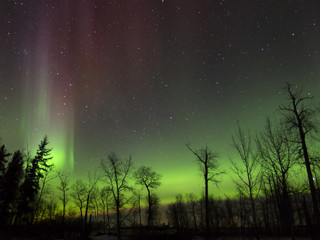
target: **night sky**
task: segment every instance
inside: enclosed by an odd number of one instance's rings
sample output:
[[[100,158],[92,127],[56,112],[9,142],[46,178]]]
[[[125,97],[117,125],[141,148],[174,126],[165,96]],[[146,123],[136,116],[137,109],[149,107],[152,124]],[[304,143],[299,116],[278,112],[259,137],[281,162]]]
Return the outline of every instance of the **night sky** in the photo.
[[[277,108],[287,99],[283,88],[287,81],[298,87],[304,86],[305,92],[316,98],[320,98],[320,3],[316,0],[257,1],[205,0],[95,0],[30,0],[20,1],[0,0],[0,144],[5,143],[10,152],[20,149],[34,150],[44,135],[48,135],[57,169],[73,169],[75,176],[83,176],[92,166],[98,166],[101,158],[106,158],[111,150],[125,160],[131,154],[136,167],[147,164],[162,175],[162,185],[159,189],[160,197],[163,202],[174,197],[175,193],[203,192],[201,177],[196,163],[186,144],[195,149],[207,146],[218,153],[221,169],[230,172],[230,159],[236,160],[231,138],[236,129],[237,118],[244,129],[256,130],[265,125],[266,117],[278,115]],[[230,174],[224,176],[219,188],[212,186],[213,193],[221,196],[234,193]]]

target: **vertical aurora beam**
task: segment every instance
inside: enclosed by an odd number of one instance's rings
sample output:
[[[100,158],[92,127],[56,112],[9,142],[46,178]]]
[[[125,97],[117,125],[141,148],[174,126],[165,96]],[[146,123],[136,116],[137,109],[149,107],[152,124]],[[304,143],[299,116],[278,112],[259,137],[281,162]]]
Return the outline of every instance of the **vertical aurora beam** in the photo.
[[[42,43],[35,52],[35,57],[26,56],[25,63],[25,67],[27,72],[27,76],[24,80],[24,91],[22,112],[21,129],[20,131],[24,137],[27,147],[31,154],[33,154],[37,146],[40,142],[44,135],[48,134],[47,131],[49,125],[50,113],[48,107],[50,104],[50,91],[48,91],[49,86],[48,85],[49,80],[48,79],[47,58],[46,60],[47,51]],[[43,52],[41,58],[38,58],[39,52]]]
[[[57,170],[66,170],[73,171],[74,163],[74,116],[73,107],[74,103],[72,93],[72,89],[67,87],[71,81],[66,73],[64,76],[62,73],[65,69],[59,69],[60,66],[52,64],[55,57],[55,44],[53,41],[53,37],[55,29],[45,19],[46,12],[44,11],[39,14],[39,19],[43,19],[36,34],[31,38],[27,39],[26,43],[31,50],[31,54],[24,56],[24,66],[28,74],[24,81],[24,91],[22,107],[21,135],[23,135],[29,151],[33,155],[42,138],[47,135],[49,139],[49,147],[53,148],[52,153],[52,162]]]

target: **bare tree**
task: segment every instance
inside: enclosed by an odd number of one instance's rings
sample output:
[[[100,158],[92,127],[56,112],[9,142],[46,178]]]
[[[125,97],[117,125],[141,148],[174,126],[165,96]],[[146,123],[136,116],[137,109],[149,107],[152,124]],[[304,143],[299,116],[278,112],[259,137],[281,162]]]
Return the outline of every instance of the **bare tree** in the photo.
[[[86,196],[87,190],[88,192],[86,184],[80,179],[81,180],[76,180],[76,182],[72,185],[71,190],[71,196],[74,200],[75,205],[79,208],[80,214],[80,222],[81,228],[82,230],[83,224],[83,209],[85,206]]]
[[[228,197],[227,197],[224,202],[225,207],[226,211],[226,227],[231,228],[233,231],[236,227],[236,224],[234,220],[235,216],[235,208],[233,208],[237,205],[235,200],[233,200]]]
[[[238,130],[236,135],[232,137],[234,147],[238,153],[240,157],[240,165],[234,161],[232,161],[233,168],[233,172],[236,174],[240,181],[234,181],[240,191],[247,197],[249,197],[253,220],[253,226],[256,231],[257,227],[257,221],[256,206],[256,202],[260,188],[259,187],[259,167],[257,159],[254,155],[252,149],[252,142],[250,134],[245,135],[242,130],[238,122]]]
[[[105,187],[100,189],[100,200],[102,204],[103,211],[104,229],[107,228],[109,233],[111,232],[110,217],[110,208],[111,192],[109,188]]]
[[[156,189],[161,184],[160,179],[161,179],[161,175],[153,171],[148,167],[142,166],[136,171],[134,175],[135,175],[136,183],[145,187],[147,191],[148,197],[148,227],[149,227],[153,218],[153,214],[152,210],[153,206],[153,203],[151,195],[151,189]]]
[[[288,234],[293,235],[293,218],[292,211],[291,202],[289,194],[288,183],[289,171],[297,162],[298,157],[295,144],[294,145],[290,139],[290,132],[286,131],[286,129],[280,125],[277,127],[273,127],[271,123],[270,119],[267,119],[267,125],[264,131],[256,141],[261,164],[266,174],[271,173],[277,179],[274,179],[275,184],[279,186],[277,188],[280,195],[278,200],[280,219],[282,224],[283,230]]]
[[[96,188],[95,189],[92,195],[93,204],[95,215],[96,221],[100,222],[100,210],[99,210],[101,205],[99,199],[100,201],[99,190],[100,189]]]
[[[203,148],[196,151],[192,150],[188,144],[187,147],[196,157],[196,161],[199,163],[200,167],[200,171],[202,172],[204,178],[205,188],[205,210],[206,212],[205,217],[206,231],[208,234],[210,229],[209,224],[209,193],[208,186],[209,182],[213,182],[217,183],[219,182],[218,177],[223,174],[224,174],[224,172],[219,170],[217,159],[217,154],[214,153],[209,150],[208,147]]]
[[[111,190],[116,208],[116,225],[117,235],[118,239],[121,239],[120,231],[121,225],[125,218],[121,216],[121,212],[120,211],[122,207],[126,204],[125,192],[131,189],[128,184],[127,180],[130,172],[132,168],[132,161],[131,157],[125,161],[121,160],[115,153],[110,153],[107,159],[103,159],[101,162],[101,168],[106,178],[107,185]]]
[[[194,193],[190,193],[186,195],[187,202],[189,206],[193,220],[195,230],[197,230],[197,224],[196,211],[196,207],[198,200],[195,194]]]
[[[48,200],[46,208],[47,208],[47,217],[49,220],[53,220],[55,218],[58,205],[56,201],[56,199],[54,195],[52,195],[54,194],[50,195]]]
[[[89,233],[88,230],[88,212],[90,204],[93,199],[93,195],[96,189],[96,186],[98,182],[100,179],[100,177],[97,171],[96,170],[92,172],[88,172],[88,176],[87,185],[86,189],[87,189],[86,195],[85,208],[85,212],[83,229],[83,233],[86,238]]]
[[[63,172],[57,172],[57,175],[60,181],[60,186],[58,186],[58,190],[60,190],[62,194],[62,195],[60,198],[61,202],[62,200],[63,208],[63,214],[62,223],[64,226],[65,220],[66,207],[68,200],[67,196],[67,192],[69,189],[69,184],[70,182],[69,173]]]
[[[41,185],[40,190],[39,192],[37,201],[36,201],[34,210],[35,210],[34,214],[34,218],[33,221],[37,221],[38,214],[40,204],[43,196],[45,192],[45,188],[48,183],[52,180],[56,178],[56,176],[52,174],[54,169],[54,165],[50,165],[47,170],[43,175],[43,179],[41,179]]]
[[[138,213],[139,219],[139,223],[140,231],[142,231],[142,220],[141,201],[142,193],[140,188],[139,190],[135,190],[133,191],[134,197],[134,206],[135,210],[134,215],[137,215],[135,214]],[[134,224],[136,220],[135,221],[135,216],[134,217]]]
[[[287,84],[287,88],[289,105],[287,106],[280,106],[280,109],[286,113],[285,118],[288,128],[293,131],[298,135],[297,142],[300,146],[306,169],[309,183],[312,200],[313,206],[314,215],[317,225],[320,225],[320,215],[317,197],[316,191],[314,183],[309,154],[309,150],[307,144],[307,136],[316,130],[315,124],[313,123],[314,113],[315,113],[312,108],[305,105],[306,101],[311,100],[310,96],[302,97],[302,90],[296,92],[292,92],[290,84]]]
[[[217,198],[215,199],[211,194],[209,197],[209,205],[210,209],[209,214],[210,212],[210,218],[209,218],[213,228],[216,229],[217,233],[219,230],[219,228],[224,227],[223,224],[225,222],[224,220],[227,215],[225,210],[223,202],[221,198]]]
[[[176,197],[176,201],[168,206],[167,217],[169,221],[170,221],[177,230],[179,232],[184,229],[188,228],[189,224],[188,217],[188,213],[186,205],[184,201],[184,198],[182,194],[177,194]]]

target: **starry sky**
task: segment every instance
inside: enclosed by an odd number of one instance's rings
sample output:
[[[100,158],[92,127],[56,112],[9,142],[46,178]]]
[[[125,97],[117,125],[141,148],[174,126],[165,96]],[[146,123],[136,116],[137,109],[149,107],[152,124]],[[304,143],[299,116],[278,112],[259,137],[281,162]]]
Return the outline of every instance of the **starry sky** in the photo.
[[[305,91],[316,98],[320,96],[320,3],[316,0],[257,1],[253,0],[232,1],[228,0],[67,0],[1,0],[0,8],[0,143],[5,143],[9,150],[26,149],[33,151],[44,135],[48,135],[56,166],[61,169],[71,169],[76,176],[82,176],[93,166],[98,166],[101,158],[105,158],[111,150],[125,160],[131,154],[136,167],[147,164],[163,176],[159,193],[163,201],[174,198],[175,193],[203,192],[201,177],[196,163],[186,144],[196,149],[206,146],[218,153],[221,169],[230,172],[230,159],[236,160],[231,138],[236,129],[237,119],[244,128],[254,131],[264,126],[266,117],[279,114],[276,108],[286,100],[284,88],[286,82],[290,82],[296,86],[303,86]],[[230,175],[223,176],[220,187],[211,186],[215,195],[234,194]]]

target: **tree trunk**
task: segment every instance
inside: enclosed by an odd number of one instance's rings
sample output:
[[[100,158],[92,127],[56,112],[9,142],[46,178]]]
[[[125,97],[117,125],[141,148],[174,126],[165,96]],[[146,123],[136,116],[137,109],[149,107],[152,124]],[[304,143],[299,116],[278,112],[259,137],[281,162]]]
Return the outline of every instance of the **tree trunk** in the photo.
[[[120,233],[121,235],[120,228],[120,205],[119,200],[117,200],[116,205],[116,227],[117,235],[117,239],[120,240],[121,238]]]
[[[88,233],[87,230],[87,225],[88,211],[90,199],[90,194],[87,195],[86,205],[85,214],[83,226],[83,233],[86,238]]]
[[[147,186],[148,196],[148,229],[149,229],[151,221],[152,213],[152,208],[151,195],[150,190]]]
[[[106,201],[107,215],[107,222],[108,232],[110,235],[111,231],[110,220],[109,209],[109,205],[108,201]]]
[[[283,190],[282,190],[284,206],[284,212],[286,216],[285,219],[286,229],[285,229],[287,234],[292,237],[293,237],[294,233],[293,219],[292,210],[292,206],[288,190],[287,183],[285,175],[285,173],[282,173],[282,186]]]
[[[311,194],[313,206],[314,214],[315,218],[315,222],[318,226],[320,224],[319,219],[320,221],[320,216],[319,211],[318,204],[314,182],[310,165],[309,157],[305,141],[304,137],[300,140],[302,140],[302,146],[305,162],[306,169],[307,171],[308,179],[310,187]]]
[[[197,224],[195,210],[195,203],[194,202],[190,203],[192,204],[192,212],[194,223],[195,230],[197,231]]]
[[[209,228],[209,201],[208,197],[209,199],[208,192],[208,171],[207,160],[206,158],[205,165],[205,172],[204,176],[205,182],[205,219],[206,229],[206,233],[208,234],[210,229]]]
[[[300,116],[297,109],[297,105],[294,99],[293,100],[293,107],[296,118],[299,131],[299,132],[303,154],[309,182],[312,199],[315,219],[316,224],[319,225],[320,223],[320,216],[318,204],[314,182],[310,165],[310,161],[307,147],[306,143],[305,134]]]
[[[46,179],[43,180],[45,181],[43,181],[39,196],[37,201],[35,207],[32,218],[32,222],[37,222],[36,219],[37,213],[40,203],[43,193]]]
[[[83,216],[82,203],[81,204],[80,208],[79,206],[80,210],[80,228],[82,234],[83,232]]]
[[[141,232],[142,230],[141,226],[142,227],[141,211],[141,207],[140,198],[140,194],[139,197],[139,224]]]
[[[298,214],[299,224],[301,226],[303,225],[301,213],[301,211],[298,200],[296,194],[294,194],[294,200],[297,213]]]
[[[64,199],[63,204],[63,216],[62,223],[64,226],[65,220],[65,210],[66,204]]]

